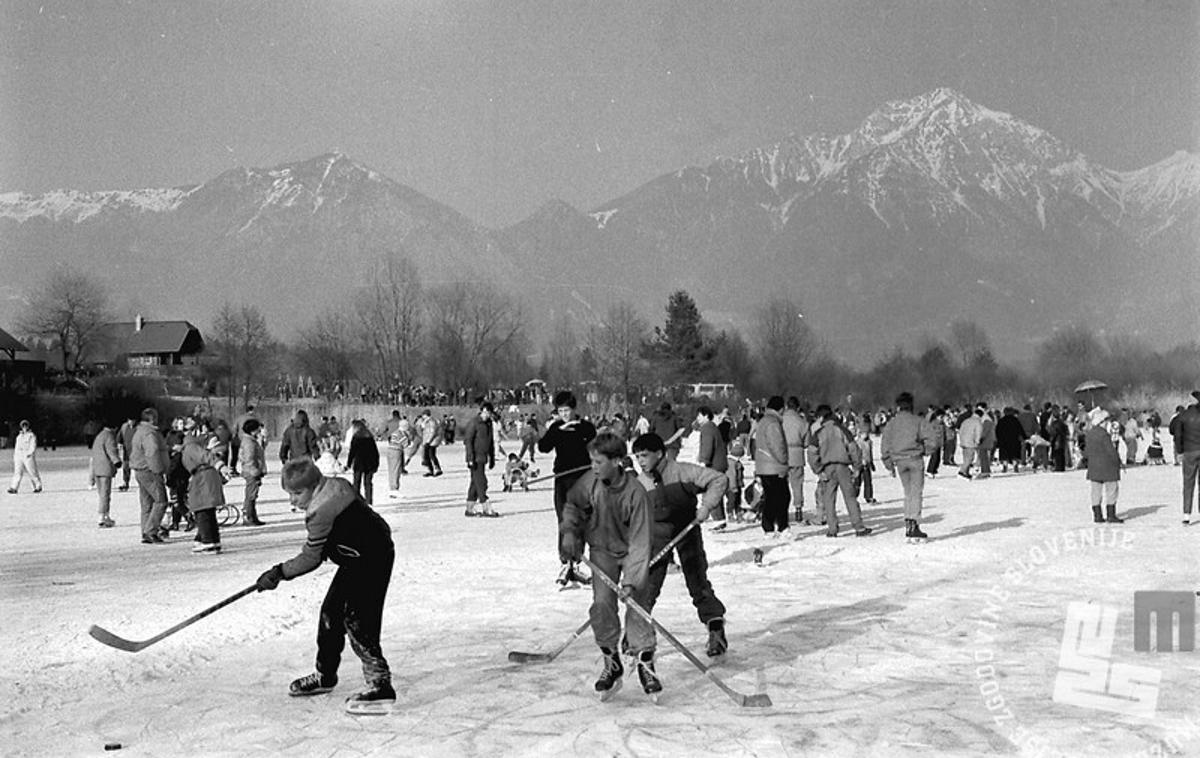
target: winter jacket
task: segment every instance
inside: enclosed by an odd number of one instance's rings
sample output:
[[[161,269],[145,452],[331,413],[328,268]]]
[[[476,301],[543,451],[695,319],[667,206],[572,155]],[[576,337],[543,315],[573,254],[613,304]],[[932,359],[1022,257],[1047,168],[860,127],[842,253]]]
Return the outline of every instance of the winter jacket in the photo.
[[[240,440],[238,459],[238,465],[243,477],[247,479],[256,479],[261,478],[266,475],[265,452],[256,435],[242,433]]]
[[[756,425],[754,434],[755,450],[754,455],[756,475],[787,475],[789,465],[789,455],[780,412],[768,408]]]
[[[1027,437],[1019,418],[1014,414],[1006,414],[996,423],[996,439],[1000,460],[1017,460],[1021,458],[1024,442]]]
[[[389,524],[357,494],[350,482],[343,479],[322,477],[317,484],[312,499],[306,508],[305,521],[307,536],[305,544],[298,555],[280,565],[283,577],[290,580],[316,569],[327,558],[344,569],[357,570],[381,569],[394,559],[394,547]]]
[[[936,448],[933,431],[930,424],[920,417],[909,411],[902,410],[897,412],[884,426],[881,434],[880,453],[881,461],[887,469],[891,470],[897,461],[916,458],[933,453]]]
[[[1087,480],[1097,482],[1111,482],[1120,480],[1121,462],[1117,449],[1104,425],[1097,425],[1088,429],[1085,435],[1087,458]]]
[[[137,428],[138,423],[128,419],[119,429],[117,437],[122,449],[123,461],[128,463],[132,450],[132,441]]]
[[[678,416],[671,412],[666,412],[659,410],[654,412],[651,422],[651,431],[658,435],[666,444],[666,449],[681,450],[683,434],[671,441],[671,439],[685,426]]]
[[[673,461],[664,456],[653,471],[639,474],[638,480],[648,494],[652,515],[652,547],[656,550],[661,549],[696,517],[697,497],[701,495],[703,507],[710,512],[720,505],[728,487],[727,477],[721,472],[695,464]]]
[[[36,452],[38,443],[36,435],[31,431],[22,431],[17,434],[14,444],[13,453],[13,459],[15,463],[34,457]]]
[[[495,461],[495,448],[493,426],[491,420],[485,421],[477,415],[471,418],[464,427],[463,435],[466,463],[493,466]]]
[[[553,471],[557,473],[589,465],[590,459],[587,449],[587,444],[598,435],[596,428],[589,420],[574,418],[570,429],[563,429],[564,422],[557,419],[549,424],[537,444],[538,451],[544,454],[555,453]]]
[[[169,458],[164,438],[155,425],[147,421],[142,421],[135,430],[132,440],[131,450],[129,456],[130,467],[135,470],[147,470],[155,474],[163,475],[167,472],[169,464]]]
[[[116,435],[112,428],[104,427],[96,436],[91,445],[91,473],[97,477],[114,477],[122,463],[116,441]]]
[[[187,504],[190,511],[195,512],[212,509],[225,504],[223,489],[224,479],[217,469],[221,462],[215,450],[207,449],[207,440],[201,437],[189,436],[185,441],[181,459],[183,467],[189,474],[187,496]]]
[[[810,431],[807,455],[809,465],[813,472],[820,475],[827,466],[835,464],[842,464],[854,467],[860,463],[857,445],[847,430],[833,418],[828,418],[818,423],[814,431]]]
[[[996,443],[995,426],[995,422],[989,414],[985,413],[981,419],[980,439],[978,447],[986,449],[993,449]]]
[[[958,443],[960,447],[967,448],[976,448],[980,447],[983,429],[983,420],[978,414],[971,414],[967,419],[963,420],[960,424],[958,432]]]
[[[632,474],[624,473],[619,481],[610,486],[597,479],[594,471],[587,471],[568,492],[560,525],[560,546],[568,534],[581,543],[586,542],[591,551],[600,551],[623,560],[621,584],[641,588],[647,580],[651,551],[651,510],[648,496],[644,488]]]
[[[308,424],[307,414],[298,413],[291,425],[284,430],[280,445],[279,454],[281,462],[285,463],[292,460],[308,457],[315,461],[320,457],[319,441],[316,433]]]
[[[727,443],[716,424],[707,420],[700,428],[698,463],[719,472],[725,472],[728,467],[728,456]]]
[[[790,467],[804,467],[805,453],[810,426],[807,420],[797,410],[789,409],[782,413],[782,426],[787,446],[788,459]]]
[[[1180,453],[1184,453],[1200,451],[1200,403],[1190,406],[1180,413],[1171,421],[1169,429],[1175,442],[1176,448]]]
[[[368,433],[355,435],[351,439],[346,465],[350,470],[374,474],[379,468],[380,461],[378,448],[375,439]]]
[[[421,427],[421,443],[428,447],[437,447],[443,442],[444,430],[440,421],[434,417],[430,416],[423,421]]]

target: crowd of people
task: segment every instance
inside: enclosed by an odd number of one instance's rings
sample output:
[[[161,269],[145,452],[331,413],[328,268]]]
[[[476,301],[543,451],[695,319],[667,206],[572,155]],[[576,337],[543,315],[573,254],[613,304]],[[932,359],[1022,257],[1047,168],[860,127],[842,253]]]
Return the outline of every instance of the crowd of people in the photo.
[[[906,538],[913,543],[928,539],[921,527],[924,482],[951,466],[962,479],[977,481],[999,474],[1085,469],[1094,522],[1122,524],[1116,511],[1121,471],[1131,465],[1168,462],[1162,447],[1162,420],[1157,414],[1107,406],[991,408],[984,402],[960,406],[931,406],[918,413],[912,393],[900,392],[891,408],[862,414],[820,403],[811,409],[795,397],[776,395],[737,414],[700,405],[688,420],[664,402],[650,414],[585,417],[571,391],[557,392],[549,419],[511,409],[505,424],[492,401],[482,398],[460,431],[454,417],[424,409],[411,420],[399,407],[380,428],[354,418],[345,430],[335,416],[324,417],[315,430],[301,408],[281,435],[278,455],[293,509],[304,512],[309,537],[298,557],[270,568],[257,581],[261,591],[310,571],[327,557],[340,564],[321,614],[345,622],[319,635],[317,671],[292,683],[291,695],[309,695],[332,690],[344,636],[363,660],[369,688],[350,703],[361,710],[394,701],[389,669],[379,647],[379,624],[394,553],[387,524],[374,512],[372,479],[386,455],[391,498],[399,497],[401,478],[417,460],[429,478],[443,475],[438,449],[461,438],[467,470],[466,517],[498,517],[489,495],[489,472],[514,436],[521,446],[508,453],[503,482],[527,484],[537,455],[552,455],[560,587],[592,586],[591,625],[604,664],[594,687],[604,700],[620,689],[627,654],[645,692],[653,697],[663,688],[654,666],[656,634],[648,618],[661,592],[668,565],[676,561],[708,639],[706,653],[714,659],[728,651],[724,622],[726,609],[709,579],[703,532],[720,532],[730,520],[757,520],[767,542],[790,538],[793,523],[823,527],[826,538],[839,537],[838,493],[856,537],[871,536],[858,499],[872,505],[876,461],[901,484]],[[174,530],[196,531],[194,552],[212,554],[222,549],[214,510],[224,504],[224,486],[236,475],[244,479],[244,524],[262,526],[254,505],[266,470],[266,430],[251,407],[231,425],[199,415],[179,416],[160,429],[158,412],[151,407],[120,425],[105,419],[92,442],[91,485],[99,494],[99,527],[111,529],[111,490],[128,491],[132,474],[138,486],[143,544],[163,544]],[[1200,395],[1191,407],[1178,407],[1167,425],[1174,463],[1183,469],[1183,524],[1190,524],[1200,469]],[[25,476],[42,492],[36,461],[37,439],[28,421],[23,421],[14,451],[14,478],[8,493],[16,494]],[[679,461],[683,438],[697,434],[697,461]],[[338,550],[357,540],[356,555],[330,553],[329,541],[339,534]],[[805,479],[812,475],[816,508],[806,511]],[[617,610],[621,601],[629,607],[623,626]],[[337,476],[353,471],[353,484]],[[761,563],[764,544],[753,551]]]

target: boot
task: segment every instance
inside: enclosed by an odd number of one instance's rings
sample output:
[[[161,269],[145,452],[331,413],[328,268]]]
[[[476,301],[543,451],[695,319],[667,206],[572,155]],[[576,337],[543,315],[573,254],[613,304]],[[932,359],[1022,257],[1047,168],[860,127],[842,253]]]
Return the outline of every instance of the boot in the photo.
[[[243,519],[243,524],[253,526],[261,526],[265,524],[258,518],[256,510],[256,503],[248,505],[245,509],[245,513]]]
[[[1108,523],[1124,523],[1124,520],[1118,517],[1116,513],[1116,505],[1106,505],[1106,517],[1105,521]]]
[[[639,679],[644,691],[648,695],[654,696],[663,690],[661,682],[656,673],[653,659],[654,655],[654,651],[650,650],[645,650],[639,654],[637,662],[637,671]]]
[[[594,685],[595,691],[600,694],[602,699],[606,699],[620,689],[624,672],[619,653],[609,648],[601,648],[604,667]]]
[[[711,619],[708,623],[708,641],[706,651],[707,657],[717,657],[723,655],[728,650],[728,645],[725,633],[723,618]]]
[[[336,685],[338,681],[336,675],[324,676],[318,673],[313,673],[294,680],[289,686],[289,696],[307,696],[325,693],[331,691]]]
[[[1105,521],[1101,506],[1097,505],[1092,506],[1093,520],[1094,523],[1104,523]]]
[[[396,694],[390,682],[384,682],[369,685],[367,689],[351,695],[346,701],[346,709],[351,713],[386,713],[395,702]]]

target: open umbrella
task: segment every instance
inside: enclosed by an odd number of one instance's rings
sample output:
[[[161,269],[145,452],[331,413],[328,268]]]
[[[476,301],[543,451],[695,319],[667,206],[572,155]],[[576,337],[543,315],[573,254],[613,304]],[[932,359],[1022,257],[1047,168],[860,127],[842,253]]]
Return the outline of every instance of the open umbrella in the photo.
[[[1093,395],[1096,392],[1108,389],[1108,385],[1100,380],[1091,379],[1083,382],[1076,387],[1074,393],[1088,393],[1088,401],[1090,406],[1094,406]]]

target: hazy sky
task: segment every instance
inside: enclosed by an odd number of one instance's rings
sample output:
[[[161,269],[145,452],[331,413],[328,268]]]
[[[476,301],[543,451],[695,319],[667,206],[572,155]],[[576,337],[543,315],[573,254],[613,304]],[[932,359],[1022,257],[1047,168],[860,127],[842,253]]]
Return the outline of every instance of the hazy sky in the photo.
[[[555,196],[585,211],[667,171],[778,141],[790,133],[847,132],[885,100],[905,98],[943,85],[1047,129],[1104,165],[1124,170],[1200,145],[1200,0],[944,1],[625,2],[398,0],[376,2],[0,1],[0,190],[125,189],[199,183],[235,166],[266,167],[336,149],[491,226],[516,222]]]

